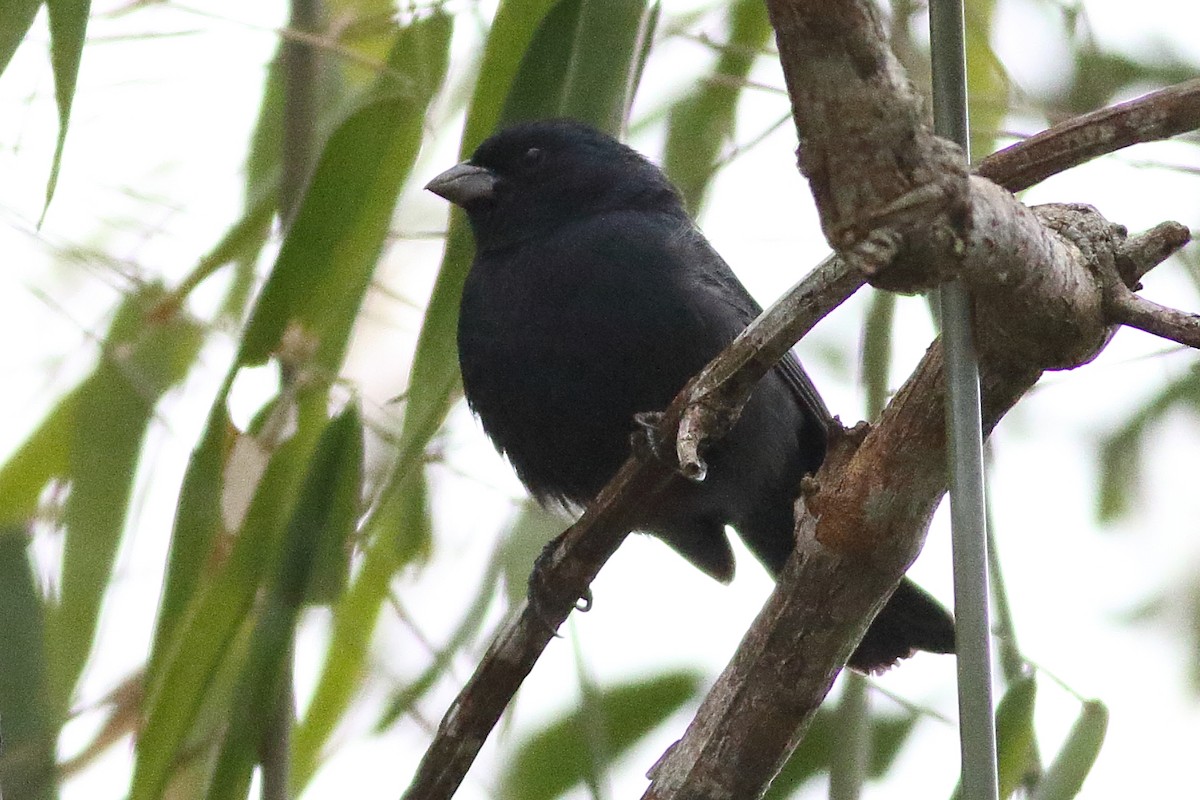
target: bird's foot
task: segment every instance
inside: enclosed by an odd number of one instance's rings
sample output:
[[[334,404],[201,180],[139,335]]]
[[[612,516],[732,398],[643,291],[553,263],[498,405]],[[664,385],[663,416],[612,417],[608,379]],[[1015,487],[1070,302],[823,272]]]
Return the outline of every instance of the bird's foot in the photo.
[[[631,446],[634,456],[640,460],[661,460],[667,458],[670,454],[666,452],[668,445],[659,434],[658,428],[664,416],[663,412],[656,411],[652,412],[641,412],[634,415],[634,421],[637,427],[631,435]]]
[[[554,553],[564,532],[547,544],[536,558],[527,583],[527,596],[529,610],[551,635],[558,638],[557,629],[566,616],[555,613],[554,609],[559,607],[561,591],[550,582],[548,574]],[[574,608],[585,613],[592,608],[593,598],[590,589],[585,589],[582,595],[575,600]]]

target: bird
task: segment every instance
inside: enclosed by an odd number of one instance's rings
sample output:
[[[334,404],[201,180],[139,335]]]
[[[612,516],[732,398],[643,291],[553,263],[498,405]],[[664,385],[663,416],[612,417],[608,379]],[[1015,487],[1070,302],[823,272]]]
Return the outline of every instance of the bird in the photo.
[[[675,187],[657,165],[615,138],[587,124],[564,118],[515,123],[484,140],[469,159],[436,176],[425,188],[466,211],[476,250],[463,286],[457,330],[459,362],[465,399],[496,448],[506,457],[531,495],[543,504],[585,507],[629,457],[638,415],[665,409],[682,387],[761,313],[761,308],[690,218]],[[834,418],[795,355],[791,352],[760,380],[731,431],[705,453],[708,469],[703,482],[675,478],[637,518],[636,529],[657,536],[705,574],[728,584],[735,564],[726,526],[733,528],[768,572],[777,578],[794,546],[793,508],[802,477],[821,466]],[[867,674],[883,670],[918,651],[954,652],[954,620],[945,607],[904,577],[848,660],[849,667]]]

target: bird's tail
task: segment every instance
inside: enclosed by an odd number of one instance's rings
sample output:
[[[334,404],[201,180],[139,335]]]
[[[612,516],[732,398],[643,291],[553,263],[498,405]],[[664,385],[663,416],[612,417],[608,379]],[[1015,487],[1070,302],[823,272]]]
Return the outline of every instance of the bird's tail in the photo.
[[[872,673],[884,670],[919,650],[937,653],[953,653],[955,649],[955,631],[953,617],[945,608],[917,585],[905,578],[873,621],[862,640],[848,661],[849,666],[861,672]]]

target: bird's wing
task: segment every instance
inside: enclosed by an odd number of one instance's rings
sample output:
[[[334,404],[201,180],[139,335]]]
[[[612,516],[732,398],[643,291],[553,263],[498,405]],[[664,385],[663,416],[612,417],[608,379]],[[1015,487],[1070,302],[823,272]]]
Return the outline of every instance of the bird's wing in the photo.
[[[710,301],[724,306],[734,313],[727,315],[737,326],[731,335],[736,335],[762,313],[762,309],[726,263],[697,229],[693,229],[694,239],[689,243],[694,252],[691,261],[694,267],[693,277],[711,291],[705,292]],[[833,417],[812,381],[793,352],[788,352],[774,368],[811,416],[827,431]]]

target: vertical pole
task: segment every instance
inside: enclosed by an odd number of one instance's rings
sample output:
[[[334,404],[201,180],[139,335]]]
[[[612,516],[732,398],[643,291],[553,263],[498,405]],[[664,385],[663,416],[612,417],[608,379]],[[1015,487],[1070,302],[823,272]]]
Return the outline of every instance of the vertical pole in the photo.
[[[978,367],[972,339],[970,298],[963,286],[956,282],[942,288],[939,296],[946,367],[949,457],[955,608],[957,627],[958,691],[962,769],[963,800],[995,800],[998,796],[995,734],[993,712],[981,411]],[[966,81],[963,8],[960,0],[930,0],[930,10],[935,132],[961,145],[969,160],[969,133],[966,106]]]

